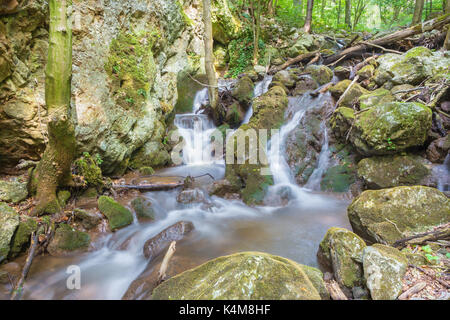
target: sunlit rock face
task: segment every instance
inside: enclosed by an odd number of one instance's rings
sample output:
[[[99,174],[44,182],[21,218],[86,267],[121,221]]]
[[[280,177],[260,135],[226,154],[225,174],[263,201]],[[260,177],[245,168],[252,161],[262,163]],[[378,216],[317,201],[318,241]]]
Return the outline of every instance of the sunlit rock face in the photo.
[[[138,151],[147,143],[154,145],[157,152],[164,152],[163,139],[167,120],[178,98],[177,90],[178,74],[202,72],[203,44],[201,37],[201,9],[198,0],[179,1],[147,0],[120,0],[88,1],[74,0],[72,13],[73,23],[73,48],[72,111],[76,120],[76,132],[80,152],[98,153],[103,160],[102,168],[106,174],[115,174],[123,172]],[[38,160],[45,147],[46,136],[45,74],[48,46],[48,6],[45,0],[36,0],[20,13],[0,16],[0,128],[0,163],[2,168],[13,168],[21,158]],[[155,163],[155,167],[166,163]]]

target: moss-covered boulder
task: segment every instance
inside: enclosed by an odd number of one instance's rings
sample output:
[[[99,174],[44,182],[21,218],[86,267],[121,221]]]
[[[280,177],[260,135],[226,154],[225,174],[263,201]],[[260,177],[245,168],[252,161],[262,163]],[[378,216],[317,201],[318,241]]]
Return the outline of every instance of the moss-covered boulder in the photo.
[[[322,65],[310,65],[305,69],[305,73],[309,73],[314,80],[320,85],[323,85],[328,83],[331,82],[331,81],[333,77],[333,73],[331,69],[326,66]]]
[[[106,196],[101,196],[98,200],[98,207],[101,213],[103,213],[107,218],[109,222],[109,225],[112,231],[116,230],[126,226],[133,222],[133,216],[131,212],[126,208],[111,198]]]
[[[294,90],[293,93],[294,96],[302,95],[310,91],[317,90],[318,86],[317,82],[312,78],[308,76],[302,76],[297,82]]]
[[[99,224],[101,220],[101,216],[100,214],[88,211],[82,209],[76,208],[74,211],[74,215],[75,219],[81,221],[81,225],[86,229],[89,230],[95,227]]]
[[[352,226],[353,231],[369,243],[373,243],[377,242],[382,243],[393,244],[398,240],[403,238],[428,231],[434,227],[450,221],[450,201],[443,193],[436,189],[422,186],[402,186],[388,189],[366,191],[354,200],[347,210],[349,220]]]
[[[345,107],[338,107],[334,112],[330,120],[330,124],[333,131],[334,135],[342,140],[347,140],[347,136],[349,131],[356,119],[355,110],[351,108]]]
[[[11,241],[11,247],[9,255],[10,258],[16,257],[21,253],[25,251],[29,244],[31,235],[33,232],[37,231],[38,226],[37,221],[31,218],[27,218],[25,221],[21,221]]]
[[[136,198],[131,201],[131,205],[135,212],[137,217],[139,217],[145,219],[149,219],[153,220],[155,218],[155,214],[154,210],[150,201],[142,197],[137,197],[139,198]]]
[[[361,96],[369,93],[369,91],[365,89],[358,84],[354,83],[344,97],[338,106],[347,107],[352,107],[358,100]],[[348,80],[344,80],[339,82],[334,86],[329,89],[329,90],[335,99],[339,99],[345,92],[350,85],[351,85],[352,81]]]
[[[249,76],[242,76],[238,81],[232,91],[232,96],[241,104],[245,111],[247,109],[251,102],[253,97],[254,88],[254,84],[252,80],[251,80]]]
[[[375,71],[375,67],[374,66],[369,64],[360,69],[357,73],[361,80],[365,80],[370,79],[373,75]]]
[[[225,118],[225,122],[232,128],[237,128],[243,121],[245,117],[245,111],[242,107],[238,102],[235,102],[229,106],[226,111]]]
[[[152,299],[158,300],[163,299],[168,299],[172,300],[179,299],[206,300],[217,299],[234,300],[238,299],[247,300],[320,300],[321,296],[316,288],[301,265],[288,259],[264,253],[254,252],[244,252],[213,259],[198,267],[184,272],[164,282],[153,291]],[[316,282],[318,277],[313,277]]]
[[[355,147],[357,151],[364,155],[378,155],[398,153],[412,147],[420,146],[424,144],[428,136],[428,132],[431,127],[432,121],[432,110],[426,106],[419,103],[406,103],[394,102],[378,105],[356,115],[353,127],[349,135],[349,139]]]
[[[234,16],[229,6],[228,0],[212,0],[211,3],[211,19],[213,31],[213,36],[214,40],[224,45],[228,45],[230,40],[238,38],[242,28],[241,23],[238,18]]]
[[[351,74],[351,72],[350,68],[345,67],[341,66],[339,66],[334,69],[334,73],[340,80],[344,80],[349,78]]]
[[[411,155],[392,155],[390,156],[377,156],[361,160],[358,164],[358,174],[360,178],[362,178],[366,186],[371,189],[380,189],[400,186],[417,185],[427,177],[430,173],[429,165],[426,162],[426,160],[419,156]]]
[[[373,300],[394,300],[402,293],[402,280],[406,272],[408,262],[405,256],[398,250],[392,247],[379,244],[377,244],[365,248],[362,256],[365,280]]]
[[[394,96],[393,96],[389,90],[382,88],[380,88],[374,91],[363,95],[359,97],[359,101],[360,107],[361,110],[373,107],[379,104],[389,103],[390,102],[394,102],[395,100]]]
[[[24,200],[28,197],[27,182],[23,181],[19,178],[20,179],[15,179],[8,181],[0,180],[0,201],[10,202],[14,203],[18,203]]]
[[[5,203],[0,202],[0,263],[7,259],[10,250],[10,246],[11,240],[16,230],[19,225],[19,216],[17,212],[12,208]]]
[[[74,229],[69,225],[65,224],[61,224],[56,230],[53,238],[47,248],[49,253],[54,256],[63,256],[72,254],[79,251],[86,250],[89,246],[90,242],[90,238],[89,234]]]
[[[334,227],[328,230],[323,240],[321,241],[317,255],[320,263],[326,270],[332,270],[338,283],[350,289],[354,287],[361,286],[363,285],[363,272],[361,263],[363,250],[366,246],[365,242],[358,236],[352,232],[346,229]]]
[[[99,187],[103,186],[103,178],[101,169],[99,166],[101,163],[101,159],[98,158],[98,154],[97,157],[92,157],[89,153],[85,152],[82,157],[81,157],[75,161],[76,170],[77,174],[81,175],[88,186],[92,186]]]
[[[273,76],[272,81],[282,83],[286,88],[290,89],[294,87],[295,85],[295,80],[291,73],[287,70],[282,70],[278,72]]]

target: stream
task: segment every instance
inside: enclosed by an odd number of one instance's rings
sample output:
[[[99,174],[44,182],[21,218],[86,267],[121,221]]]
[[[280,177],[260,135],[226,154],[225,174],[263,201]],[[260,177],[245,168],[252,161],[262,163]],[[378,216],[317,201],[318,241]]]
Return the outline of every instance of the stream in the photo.
[[[269,143],[268,158],[271,170],[274,174],[274,185],[269,189],[268,198],[287,193],[288,202],[271,202],[270,206],[250,207],[237,200],[227,200],[204,193],[206,201],[201,203],[181,204],[176,199],[179,190],[141,193],[152,202],[156,216],[155,221],[143,223],[135,219],[133,224],[112,234],[105,234],[93,241],[93,251],[70,257],[39,256],[35,259],[24,289],[24,299],[121,299],[132,282],[155,261],[148,262],[143,255],[144,242],[178,221],[191,221],[195,227],[194,231],[185,239],[177,243],[176,255],[190,258],[190,263],[197,264],[216,257],[241,251],[261,251],[285,257],[306,265],[317,266],[316,253],[320,242],[328,229],[333,226],[349,227],[346,211],[349,202],[336,195],[317,192],[322,174],[328,163],[329,154],[327,140],[320,157],[319,163],[305,189],[296,184],[282,152],[286,136],[299,124],[308,106],[302,97],[290,97],[289,104],[296,107],[296,112],[286,117],[286,122],[279,131],[278,143]],[[159,176],[198,176],[208,173],[216,180],[222,179],[225,172],[224,159],[213,159],[209,145],[210,137],[215,128],[211,120],[198,113],[208,94],[204,89],[197,92],[191,113],[177,115],[174,121],[186,143],[183,149],[183,165],[156,171]],[[81,271],[81,290],[68,290],[66,283],[68,277],[67,268],[72,265],[78,266]],[[255,86],[255,96],[259,96],[268,90],[272,77],[267,77]],[[200,189],[212,182],[211,178],[206,176],[195,182]],[[253,112],[250,108],[243,122],[248,122]]]

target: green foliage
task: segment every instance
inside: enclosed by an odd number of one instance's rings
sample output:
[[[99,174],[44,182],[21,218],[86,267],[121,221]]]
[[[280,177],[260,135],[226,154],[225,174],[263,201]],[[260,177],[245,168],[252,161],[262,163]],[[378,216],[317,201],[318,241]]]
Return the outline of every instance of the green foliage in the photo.
[[[103,181],[102,172],[99,166],[101,165],[103,161],[99,155],[91,156],[88,152],[84,152],[82,157],[81,157],[75,161],[76,173],[84,178],[84,181],[89,185],[99,187],[103,186]]]

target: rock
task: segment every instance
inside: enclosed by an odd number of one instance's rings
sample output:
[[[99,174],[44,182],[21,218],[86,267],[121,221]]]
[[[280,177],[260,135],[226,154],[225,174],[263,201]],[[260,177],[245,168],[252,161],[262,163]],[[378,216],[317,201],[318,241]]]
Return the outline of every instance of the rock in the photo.
[[[377,244],[365,248],[363,252],[363,260],[364,276],[366,280],[366,284],[373,300],[395,300],[402,292],[402,280],[404,275],[405,275],[408,263],[407,260],[399,250],[391,247],[379,244]]]
[[[74,215],[76,219],[81,220],[82,225],[85,229],[89,230],[95,227],[100,223],[101,219],[101,218],[98,214],[89,212],[88,211],[77,208],[74,211]]]
[[[361,262],[363,249],[367,246],[360,237],[346,229],[333,227],[328,230],[323,240],[321,241],[317,255],[320,263],[327,270],[332,270],[338,283],[350,289],[359,286],[363,285],[363,274]]]
[[[76,171],[78,175],[81,175],[88,186],[103,187],[103,178],[101,169],[99,166],[100,159],[92,157],[89,153],[85,152],[79,159],[75,160]]]
[[[295,86],[295,82],[288,70],[282,70],[278,72],[273,76],[272,81],[282,83],[286,88],[290,89],[294,87]]]
[[[422,186],[413,186],[411,187],[404,186],[373,191],[371,190],[363,192],[360,196],[353,200],[352,204],[347,209],[348,215],[353,231],[369,243],[382,242],[389,244],[393,244],[398,240],[416,234],[428,231],[434,227],[448,222],[450,218],[450,201],[443,193],[436,189]]]
[[[356,300],[369,300],[370,296],[370,294],[368,290],[364,287],[353,287],[352,290],[353,299]]]
[[[427,159],[434,163],[443,163],[445,159],[449,153],[450,147],[450,135],[446,136],[433,141],[428,147],[426,152],[427,156]]]
[[[21,253],[25,251],[29,245],[31,236],[33,232],[37,231],[38,225],[35,220],[31,218],[27,218],[25,221],[21,221],[11,241],[11,249],[9,255],[10,258],[13,258],[17,256]]]
[[[432,112],[428,107],[419,103],[401,103],[397,102],[378,105],[356,115],[350,110],[344,109],[336,110],[334,117],[331,121],[335,134],[339,137],[346,139],[351,126],[337,127],[341,124],[348,123],[354,116],[353,127],[348,138],[360,154],[365,155],[375,155],[392,154],[400,152],[412,147],[423,145],[428,137],[428,132],[431,127],[432,120]]]
[[[143,175],[152,175],[156,172],[155,171],[152,167],[143,167],[139,168],[139,173]]]
[[[232,91],[232,95],[235,99],[239,100],[238,101],[245,111],[247,110],[251,102],[253,97],[254,85],[253,81],[247,76],[242,76],[238,81]]]
[[[57,197],[60,205],[63,209],[66,206],[67,202],[70,198],[71,197],[71,193],[69,191],[65,190],[61,190],[57,192]]]
[[[128,225],[133,222],[133,216],[130,211],[117,202],[111,198],[106,196],[101,196],[98,200],[98,207],[101,213],[103,213],[107,218],[109,222],[109,225],[112,231],[119,229]]]
[[[213,195],[224,198],[226,194],[232,194],[240,191],[238,189],[230,183],[230,181],[223,179],[224,180],[219,180],[214,182],[211,186],[209,192],[209,193],[212,197]]]
[[[212,0],[211,3],[211,17],[213,32],[213,38],[221,44],[228,45],[230,40],[238,38],[242,28],[240,21],[235,17],[229,7],[227,0]]]
[[[394,96],[397,100],[405,100],[412,97],[414,95],[419,93],[421,91],[414,91],[415,86],[413,86],[408,84],[404,84],[402,85],[398,85],[393,87],[390,91]]]
[[[344,80],[349,78],[351,73],[351,70],[348,68],[341,66],[339,66],[334,69],[334,73],[340,80]]]
[[[323,85],[328,83],[331,82],[331,81],[333,77],[333,73],[329,67],[322,65],[309,65],[305,70],[306,73],[310,73],[311,77],[320,85]]]
[[[79,231],[74,229],[70,226],[66,224],[61,224],[56,230],[53,238],[47,248],[48,252],[53,256],[65,256],[73,254],[80,251],[85,250],[89,247],[90,241],[90,237],[87,233]]]
[[[357,73],[357,75],[359,75],[361,80],[365,80],[370,79],[373,75],[375,71],[375,70],[374,66],[369,64],[360,69]]]
[[[320,300],[321,296],[305,272],[303,266],[285,258],[257,252],[244,252],[214,259],[196,268],[184,272],[164,282],[155,289],[152,296],[153,300],[168,299],[189,299],[202,300],[219,299],[258,300],[262,299],[275,300]]]
[[[168,245],[173,241],[179,241],[183,239],[187,235],[194,230],[194,226],[192,222],[186,221],[181,221],[162,231],[158,234],[145,242],[143,252],[145,257],[150,261],[163,252]]]
[[[22,182],[21,179],[15,179],[8,181],[0,180],[0,201],[10,202],[14,203],[18,203],[24,200],[28,197],[27,183],[26,180]]]
[[[266,67],[259,65],[255,65],[254,67],[254,71],[259,75],[267,73],[266,72]]]
[[[131,201],[131,205],[135,212],[137,216],[137,217],[154,220],[155,218],[155,214],[154,210],[150,201],[142,197],[137,197],[139,198],[136,198]]]
[[[12,208],[5,203],[0,202],[0,263],[7,259],[10,250],[10,246],[11,240],[16,230],[19,225],[19,216],[17,212]]]
[[[187,204],[196,203],[200,203],[205,201],[205,196],[202,190],[197,188],[195,189],[190,189],[181,191],[177,196],[177,201],[180,203]]]
[[[390,102],[394,102],[395,100],[394,96],[392,95],[390,91],[383,88],[380,88],[376,90],[367,94],[365,94],[359,97],[360,110],[362,110],[373,107],[379,104],[389,103]]]
[[[319,293],[320,296],[322,300],[330,300],[330,295],[327,288],[326,287],[323,278],[324,280],[324,276],[323,274],[319,269],[312,267],[304,265],[300,265],[305,273],[313,285]]]
[[[214,64],[217,70],[223,69],[227,67],[227,63],[229,59],[228,53],[226,47],[220,44],[215,44],[214,47],[214,56],[215,60]]]
[[[352,107],[354,103],[358,101],[358,98],[364,95],[369,93],[369,91],[361,87],[359,84],[355,83],[347,93],[344,98],[340,103],[339,106]],[[343,80],[338,83],[334,86],[329,89],[332,95],[338,100],[344,93],[351,83],[353,81],[347,80]]]
[[[241,106],[238,102],[235,102],[227,108],[225,119],[226,124],[227,124],[232,128],[238,128],[243,121],[245,117],[245,112]]]
[[[295,96],[302,95],[310,91],[316,90],[318,88],[318,84],[315,80],[308,76],[303,76],[297,81],[293,94]]]
[[[335,110],[331,119],[330,120],[330,124],[334,134],[336,137],[346,141],[348,133],[354,122],[356,118],[354,109],[345,107],[340,107]]]
[[[147,142],[144,146],[134,153],[130,162],[130,166],[133,168],[149,167],[153,167],[157,168],[162,167],[170,163],[171,159],[169,153],[165,148],[162,142],[158,142],[150,141],[152,142]]]
[[[358,167],[358,174],[364,181],[367,187],[371,189],[380,189],[401,186],[418,185],[426,177],[430,174],[430,170],[425,159],[421,158],[420,156],[408,155],[393,155],[391,156],[378,156],[364,159],[359,162]]]

